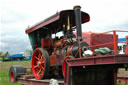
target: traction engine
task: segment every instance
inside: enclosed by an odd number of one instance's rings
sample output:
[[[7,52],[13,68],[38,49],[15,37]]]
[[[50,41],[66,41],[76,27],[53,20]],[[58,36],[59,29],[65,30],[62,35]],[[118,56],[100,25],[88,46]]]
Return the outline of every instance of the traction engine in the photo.
[[[88,46],[88,44],[82,40],[82,33],[81,24],[89,21],[90,19],[89,15],[87,13],[80,11],[81,7],[80,6],[76,6],[75,5],[74,10],[66,10],[59,12],[38,24],[26,30],[26,32],[29,36],[30,41],[33,49],[34,51],[32,58],[32,71],[34,75],[35,78],[38,79],[53,77],[60,78],[65,77],[65,68],[66,60],[69,59],[74,58],[78,58],[83,56],[84,51],[85,51],[89,48],[79,49]],[[77,36],[73,34],[73,30],[74,32],[76,29]],[[58,32],[58,37],[57,35]]]

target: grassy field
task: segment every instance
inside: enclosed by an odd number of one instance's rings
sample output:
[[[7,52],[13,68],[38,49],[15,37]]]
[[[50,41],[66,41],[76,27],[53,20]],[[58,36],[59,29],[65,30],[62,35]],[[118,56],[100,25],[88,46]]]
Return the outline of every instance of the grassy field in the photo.
[[[0,85],[23,85],[18,83],[13,83],[13,84],[9,82],[9,68],[13,65],[21,65],[25,67],[31,67],[31,61],[10,61],[6,62],[0,62]],[[128,75],[128,71],[123,70],[125,69],[120,69],[119,71],[119,75]],[[124,83],[122,84],[120,84],[119,81],[117,85],[128,85]]]
[[[0,62],[0,85],[23,85],[18,83],[13,83],[13,84],[9,82],[9,68],[13,65],[22,65],[26,67],[30,67],[31,65],[31,61],[10,61],[6,62]]]

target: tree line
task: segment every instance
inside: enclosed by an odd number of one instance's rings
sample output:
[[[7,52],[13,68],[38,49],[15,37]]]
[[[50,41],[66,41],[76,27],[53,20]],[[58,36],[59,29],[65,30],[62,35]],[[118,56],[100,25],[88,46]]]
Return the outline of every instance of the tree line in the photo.
[[[1,51],[0,52],[0,58],[4,59],[3,60],[10,55],[8,51],[4,53]]]

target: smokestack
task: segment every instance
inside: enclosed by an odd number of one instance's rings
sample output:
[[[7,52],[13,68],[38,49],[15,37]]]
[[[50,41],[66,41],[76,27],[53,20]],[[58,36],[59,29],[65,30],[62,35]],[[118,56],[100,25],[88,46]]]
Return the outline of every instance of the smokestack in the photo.
[[[74,9],[73,7],[75,14],[76,25],[77,31],[77,38],[82,38],[82,34],[81,23],[81,10],[80,12],[81,7],[79,6],[74,6]]]

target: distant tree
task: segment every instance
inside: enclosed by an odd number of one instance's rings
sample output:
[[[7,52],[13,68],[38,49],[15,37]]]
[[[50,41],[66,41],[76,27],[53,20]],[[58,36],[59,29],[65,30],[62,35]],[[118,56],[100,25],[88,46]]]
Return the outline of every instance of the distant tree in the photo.
[[[10,55],[8,51],[5,53],[4,52],[4,56],[7,57]]]
[[[7,57],[9,56],[9,52],[2,53],[4,52],[0,51],[0,58],[1,56],[3,60]]]
[[[33,55],[33,51],[31,50],[29,50],[30,55]]]
[[[25,49],[24,55],[27,56],[31,56],[33,53],[33,51],[28,49],[26,51]]]
[[[0,56],[4,54],[2,53],[4,52],[0,51]]]
[[[4,58],[4,56],[2,51],[0,51],[0,58],[1,56],[3,60]]]

